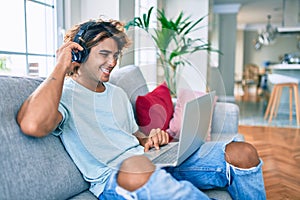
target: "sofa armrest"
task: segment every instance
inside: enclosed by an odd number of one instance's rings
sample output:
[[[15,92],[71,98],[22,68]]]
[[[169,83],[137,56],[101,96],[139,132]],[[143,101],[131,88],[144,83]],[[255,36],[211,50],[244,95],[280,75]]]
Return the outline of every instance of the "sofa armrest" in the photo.
[[[236,104],[232,103],[221,102],[217,102],[215,106],[212,118],[211,132],[212,134],[216,133],[220,134],[227,133],[231,134],[238,133],[239,112],[239,108]]]

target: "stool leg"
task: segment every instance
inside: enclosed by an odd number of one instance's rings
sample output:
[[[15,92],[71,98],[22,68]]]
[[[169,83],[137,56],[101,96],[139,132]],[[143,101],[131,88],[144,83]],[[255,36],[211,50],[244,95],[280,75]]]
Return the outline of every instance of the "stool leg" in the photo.
[[[274,95],[273,99],[274,97],[272,104],[272,106],[270,114],[268,123],[271,123],[274,113],[274,112],[278,98],[278,91],[279,87],[277,86],[275,86],[273,90],[274,91]]]
[[[275,94],[275,90],[276,86],[274,86],[273,91],[272,90],[271,95],[267,106],[267,110],[266,108],[264,119],[267,119],[268,115],[269,115],[271,106],[273,103]]]
[[[276,101],[276,104],[274,116],[277,117],[279,106],[280,105],[280,101],[282,93],[282,89],[283,87],[282,86],[278,86],[278,93]]]
[[[297,125],[300,125],[300,115],[299,117],[300,113],[299,97],[298,94],[299,96],[298,91],[298,84],[296,84],[293,86],[294,90],[295,101],[296,113]]]
[[[293,110],[292,106],[293,107],[292,103],[293,105],[292,98],[293,86],[290,86],[289,89],[289,109],[290,107],[289,114],[289,118],[291,122],[292,120]]]

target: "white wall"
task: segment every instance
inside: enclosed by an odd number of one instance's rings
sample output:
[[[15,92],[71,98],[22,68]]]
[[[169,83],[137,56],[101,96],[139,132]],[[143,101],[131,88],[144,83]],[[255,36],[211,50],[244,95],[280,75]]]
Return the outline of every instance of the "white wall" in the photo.
[[[102,16],[109,19],[119,19],[119,0],[112,0],[108,1],[102,0],[65,0],[65,28],[68,29],[73,26],[73,25],[78,23],[84,21]]]
[[[206,90],[208,59],[208,55],[206,51],[202,51],[193,54],[187,58],[192,64],[192,68],[185,67],[182,73],[182,80],[179,84],[179,87],[186,87],[191,88],[195,90],[204,91]],[[209,14],[209,0],[183,0],[185,1],[179,0],[162,0],[162,4],[168,16],[173,17],[177,16],[182,10],[187,16],[191,16],[191,20],[199,19],[199,18]],[[190,35],[199,38],[201,38],[205,41],[208,41],[208,17],[206,17],[201,23],[202,28],[196,32]]]
[[[65,29],[67,30],[73,26],[73,25],[78,23],[82,21],[81,14],[81,0],[65,0],[65,9],[64,7],[65,15]]]
[[[81,17],[83,20],[93,18],[97,18],[101,16],[102,16],[108,19],[119,19],[119,0],[85,0],[81,2]]]
[[[244,62],[244,32],[239,30],[237,32],[236,55],[235,53],[235,80],[241,80],[242,78]]]

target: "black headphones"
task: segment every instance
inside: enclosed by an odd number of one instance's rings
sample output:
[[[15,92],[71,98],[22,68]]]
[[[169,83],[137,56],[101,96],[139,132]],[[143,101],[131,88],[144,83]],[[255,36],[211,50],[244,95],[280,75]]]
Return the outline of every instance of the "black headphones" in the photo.
[[[75,36],[73,41],[77,43],[83,47],[83,50],[81,51],[76,52],[72,51],[72,61],[75,62],[81,63],[85,61],[87,59],[89,52],[89,51],[86,47],[83,41],[81,40],[86,32],[93,23],[92,22],[90,23],[85,24],[87,25],[83,25]]]

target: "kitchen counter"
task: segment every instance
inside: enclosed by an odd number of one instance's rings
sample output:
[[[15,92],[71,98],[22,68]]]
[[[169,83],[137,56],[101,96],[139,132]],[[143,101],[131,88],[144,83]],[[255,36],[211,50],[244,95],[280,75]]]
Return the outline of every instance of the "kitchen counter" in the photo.
[[[275,65],[271,65],[267,68],[270,73],[275,73],[290,76],[299,79],[299,83],[300,81],[300,64],[277,64]]]
[[[285,75],[288,76],[298,79],[300,84],[300,64],[278,64],[274,65],[271,65],[267,68],[269,72],[269,73]],[[281,106],[285,108],[284,111],[283,110],[279,110],[279,112],[286,112],[288,113],[289,97],[288,88],[284,88],[282,92],[282,93],[280,101],[280,105],[284,105],[286,106]],[[271,92],[273,88],[271,84],[269,82],[268,84],[269,89]],[[298,87],[298,94],[300,94],[300,87]],[[293,95],[293,103],[294,101],[294,93]],[[294,115],[295,113],[295,108],[294,110]]]
[[[267,68],[271,70],[273,69],[278,70],[300,70],[300,64],[277,64],[275,65],[271,65]]]

